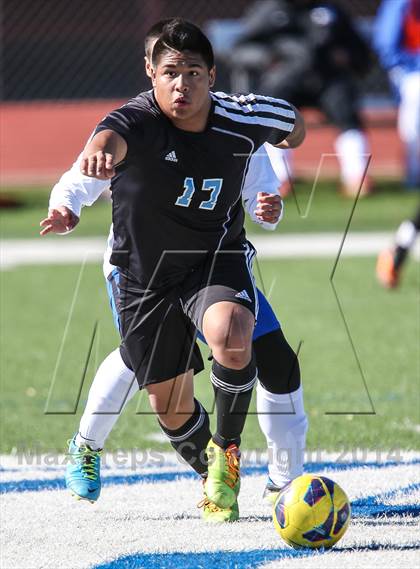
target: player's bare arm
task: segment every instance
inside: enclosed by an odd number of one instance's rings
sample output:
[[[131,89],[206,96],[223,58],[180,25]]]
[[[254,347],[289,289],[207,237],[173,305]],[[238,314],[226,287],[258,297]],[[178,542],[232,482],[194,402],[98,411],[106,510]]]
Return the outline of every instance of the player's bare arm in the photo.
[[[49,209],[47,217],[40,222],[41,230],[39,235],[43,236],[49,233],[64,234],[73,230],[79,222],[79,217],[66,206],[57,206],[57,207]]]
[[[125,158],[127,151],[127,144],[123,137],[112,130],[108,129],[97,133],[86,146],[84,150],[80,166],[81,172],[85,175],[104,180],[112,178],[115,174],[115,166]]]
[[[275,146],[285,149],[291,148],[295,148],[302,144],[304,140],[306,135],[306,131],[305,127],[304,120],[300,112],[292,105],[289,105],[292,107],[295,114],[295,123],[292,132],[279,144]]]

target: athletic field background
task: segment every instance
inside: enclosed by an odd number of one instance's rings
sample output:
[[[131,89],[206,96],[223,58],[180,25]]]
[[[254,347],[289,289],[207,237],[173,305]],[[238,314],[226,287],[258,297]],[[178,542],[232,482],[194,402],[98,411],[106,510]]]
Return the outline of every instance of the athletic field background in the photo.
[[[406,266],[400,288],[394,291],[382,290],[375,279],[376,255],[338,255],[338,245],[325,256],[310,255],[319,236],[347,235],[346,242],[361,234],[367,249],[379,238],[381,247],[389,246],[401,220],[412,215],[420,196],[404,191],[396,180],[378,181],[375,194],[356,203],[337,194],[335,182],[323,181],[314,186],[312,182],[297,183],[294,194],[285,199],[285,218],[274,235],[247,222],[250,239],[289,236],[289,244],[306,239],[308,256],[288,256],[279,240],[279,258],[260,257],[255,271],[259,285],[269,297],[292,346],[299,351],[309,429],[304,471],[329,476],[343,487],[351,501],[352,521],[343,539],[329,552],[286,548],[273,527],[270,507],[261,500],[267,476],[267,451],[258,425],[253,401],[242,441],[241,493],[239,497],[240,521],[226,526],[204,528],[198,503],[202,498],[202,484],[190,468],[179,463],[149,410],[144,392],[130,403],[108,439],[102,465],[103,490],[95,505],[74,501],[64,484],[67,442],[76,429],[98,363],[119,343],[109,308],[100,261],[57,265],[64,244],[78,243],[80,237],[105,243],[110,221],[110,204],[105,199],[83,210],[81,222],[72,235],[39,237],[39,220],[45,216],[50,187],[4,188],[1,197],[14,206],[0,211],[1,256],[0,261],[0,382],[1,442],[0,452],[1,544],[0,567],[84,569],[168,569],[210,567],[214,569],[333,569],[415,567],[419,561],[420,486],[419,481],[420,379],[419,248]],[[196,393],[209,410],[212,406],[212,392],[207,369],[195,379]],[[8,249],[32,251],[31,264],[3,264]],[[40,264],[37,251],[47,244],[55,251],[54,264]]]
[[[259,285],[268,295],[290,343],[299,353],[309,425],[308,447],[338,450],[358,447],[376,449],[419,449],[419,264],[413,258],[407,265],[400,288],[394,292],[381,289],[375,279],[375,257],[342,257],[338,262],[332,283],[330,279],[336,258],[261,259],[255,271]],[[107,299],[100,263],[82,265],[22,266],[1,271],[1,398],[2,422],[1,453],[27,449],[32,452],[63,451],[77,426],[95,370],[101,361],[118,343]],[[324,181],[314,188],[310,182],[297,182],[294,193],[285,200],[285,218],[277,229],[280,234],[344,232],[353,211],[348,235],[360,231],[389,231],[390,238],[402,219],[413,214],[418,198],[418,194],[403,191],[396,181],[378,181],[376,194],[357,202],[338,196],[333,182]],[[27,238],[56,244],[82,236],[104,236],[104,246],[110,220],[110,203],[104,199],[83,210],[81,222],[72,235],[38,237],[38,224],[46,211],[49,187],[39,188],[5,188],[2,195],[17,201],[21,206],[1,210],[1,239]],[[107,450],[138,448],[171,449],[162,436],[144,395],[135,398],[121,416],[107,444]],[[243,438],[243,448],[265,448],[255,415],[250,413]],[[212,406],[212,392],[207,370],[195,379],[197,393],[210,410]],[[248,233],[268,234],[251,223],[247,223]],[[73,303],[72,318],[67,321]]]
[[[276,233],[267,233],[247,221],[249,239],[271,239],[278,256],[266,257],[262,240],[255,272],[259,285],[269,297],[289,341],[299,355],[309,429],[304,471],[330,477],[343,487],[351,501],[352,521],[344,538],[330,551],[295,550],[285,546],[273,527],[271,508],[261,499],[267,478],[267,453],[252,403],[242,442],[240,521],[215,527],[204,526],[197,503],[203,498],[201,479],[185,464],[180,464],[149,410],[146,394],[136,396],[119,419],[102,456],[102,494],[95,504],[73,500],[64,483],[68,442],[76,430],[96,368],[118,342],[107,299],[101,265],[97,255],[84,265],[83,252],[69,265],[67,251],[104,247],[111,219],[109,202],[103,199],[83,211],[80,224],[71,235],[39,237],[39,220],[45,217],[51,185],[69,168],[100,118],[131,96],[150,87],[143,71],[143,40],[146,29],[159,19],[179,14],[204,26],[239,17],[252,0],[225,2],[218,0],[42,0],[2,0],[1,4],[3,77],[0,111],[0,338],[0,569],[162,569],[286,569],[404,568],[419,566],[420,474],[420,248],[409,258],[399,290],[385,291],[375,280],[376,250],[390,245],[399,223],[414,214],[420,194],[402,189],[402,150],[396,127],[396,109],[387,87],[386,74],[376,62],[362,83],[361,107],[372,154],[368,172],[376,184],[375,194],[356,203],[337,194],[338,164],[334,152],[335,129],[313,109],[304,109],[308,129],[305,143],[293,153],[295,174],[303,179],[285,201],[285,216]],[[340,0],[368,34],[380,0]],[[195,379],[197,396],[212,410],[212,392],[207,369]],[[230,67],[220,61],[217,89],[229,92]],[[340,239],[349,229],[342,256],[338,255]],[[345,246],[354,238],[360,241],[356,253]],[[331,245],[320,255],[321,240]]]

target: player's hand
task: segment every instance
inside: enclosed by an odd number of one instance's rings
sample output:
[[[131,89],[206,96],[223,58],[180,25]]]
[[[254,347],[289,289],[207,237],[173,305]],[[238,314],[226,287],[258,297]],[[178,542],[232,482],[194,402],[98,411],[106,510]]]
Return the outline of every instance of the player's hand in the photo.
[[[281,196],[277,193],[258,192],[257,197],[257,207],[254,213],[259,220],[270,223],[276,224],[279,219],[281,214],[282,206]]]
[[[114,160],[114,156],[101,150],[94,153],[87,155],[84,153],[81,161],[80,168],[82,174],[99,179],[104,180],[110,179],[115,175]]]
[[[64,234],[70,232],[79,222],[79,217],[74,214],[71,210],[64,206],[58,206],[55,208],[51,208],[48,213],[48,217],[44,219],[40,222],[40,226],[44,229],[40,230],[40,235],[45,235],[51,232],[59,234]]]

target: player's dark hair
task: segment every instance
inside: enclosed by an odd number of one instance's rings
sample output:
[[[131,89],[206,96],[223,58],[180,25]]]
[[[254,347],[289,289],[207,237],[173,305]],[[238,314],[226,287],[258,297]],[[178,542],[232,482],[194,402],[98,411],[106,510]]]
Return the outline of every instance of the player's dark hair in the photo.
[[[212,47],[209,40],[199,28],[190,22],[180,18],[175,18],[165,25],[162,32],[153,49],[152,58],[153,65],[156,65],[160,56],[165,52],[170,51],[177,51],[179,52],[190,51],[201,55],[208,68],[211,69],[214,65],[214,56]]]
[[[152,25],[146,33],[144,43],[145,54],[150,60],[152,53],[152,48],[151,50],[152,45],[160,36],[165,26],[172,22],[176,18],[166,18],[159,21]]]

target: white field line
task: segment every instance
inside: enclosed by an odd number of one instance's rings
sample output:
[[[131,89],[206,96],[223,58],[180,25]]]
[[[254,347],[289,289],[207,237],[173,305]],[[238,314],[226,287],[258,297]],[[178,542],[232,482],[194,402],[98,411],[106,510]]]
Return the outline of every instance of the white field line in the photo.
[[[106,239],[102,237],[59,239],[50,240],[48,237],[43,239],[6,239],[0,241],[0,269],[8,269],[25,265],[60,264],[80,263],[84,261],[95,263],[102,260],[106,245]],[[343,233],[315,233],[311,234],[284,234],[261,236],[251,236],[251,240],[258,252],[259,258],[274,258],[335,257],[338,253],[343,237]],[[375,256],[383,249],[392,245],[394,234],[387,232],[358,232],[348,234],[345,241],[342,252],[342,256]],[[420,243],[417,242],[412,255],[420,260]]]

